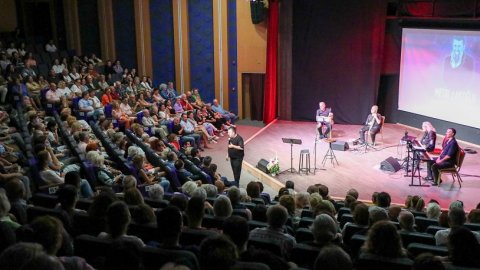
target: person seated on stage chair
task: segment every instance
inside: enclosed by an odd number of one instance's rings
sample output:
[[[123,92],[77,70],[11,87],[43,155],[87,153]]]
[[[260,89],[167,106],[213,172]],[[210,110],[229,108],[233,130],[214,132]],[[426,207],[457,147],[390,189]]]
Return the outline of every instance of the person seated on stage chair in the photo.
[[[381,125],[381,117],[382,117],[378,112],[378,106],[374,104],[371,108],[371,114],[369,114],[366,120],[364,125],[362,127],[359,132],[360,140],[358,141],[362,144],[366,144],[366,137],[365,132],[369,131],[371,138],[371,142],[373,146],[375,144],[375,140],[376,134],[380,131]]]
[[[433,152],[435,148],[436,140],[436,130],[430,122],[423,122],[422,125],[422,129],[424,132],[423,136],[421,140],[421,143],[425,148],[427,152]]]
[[[433,177],[434,183],[431,185],[436,186],[441,183],[440,174],[439,172],[441,169],[453,167],[455,165],[457,154],[459,150],[458,144],[455,138],[456,132],[455,128],[448,128],[445,137],[443,148],[441,153],[439,157],[427,162],[427,169]]]
[[[333,114],[331,111],[331,108],[327,108],[325,102],[320,102],[319,104],[319,108],[316,112],[317,129],[319,134],[320,139],[326,138],[331,129]],[[325,132],[322,131],[323,126],[327,126]]]

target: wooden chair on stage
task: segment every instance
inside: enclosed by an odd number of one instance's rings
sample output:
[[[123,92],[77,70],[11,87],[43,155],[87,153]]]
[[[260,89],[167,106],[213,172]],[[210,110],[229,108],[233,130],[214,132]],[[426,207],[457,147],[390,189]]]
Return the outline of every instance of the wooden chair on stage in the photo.
[[[458,181],[460,188],[463,181],[461,177],[459,172],[461,169],[465,156],[465,151],[461,148],[460,147],[456,157],[456,161],[454,166],[452,167],[439,170],[439,178],[441,179],[442,174],[451,174],[453,180],[452,185],[454,184],[457,179]]]
[[[380,128],[378,132],[377,131],[377,135],[380,134],[381,136],[382,144],[384,144],[383,133],[383,129],[385,121],[385,116],[381,116],[380,123]],[[368,133],[368,136],[366,136],[366,142],[368,145],[369,137],[370,139],[372,134],[369,129],[369,131],[365,131]],[[374,146],[376,146],[377,139],[375,142],[371,144]],[[375,137],[376,139],[376,136]]]

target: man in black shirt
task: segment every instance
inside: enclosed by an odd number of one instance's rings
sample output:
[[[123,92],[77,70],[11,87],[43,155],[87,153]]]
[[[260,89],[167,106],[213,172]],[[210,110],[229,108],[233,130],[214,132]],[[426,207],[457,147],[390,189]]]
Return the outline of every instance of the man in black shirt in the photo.
[[[236,185],[239,186],[243,158],[244,156],[244,143],[242,137],[236,133],[236,127],[229,127],[228,132],[229,139],[228,142],[228,154],[226,158],[228,162],[229,158],[230,161]]]

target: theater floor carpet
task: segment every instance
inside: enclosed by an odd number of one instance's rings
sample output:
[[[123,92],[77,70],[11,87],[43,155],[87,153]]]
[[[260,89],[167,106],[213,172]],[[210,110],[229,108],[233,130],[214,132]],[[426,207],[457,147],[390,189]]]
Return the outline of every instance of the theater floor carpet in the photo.
[[[380,170],[380,163],[390,157],[397,159],[402,163],[402,159],[406,157],[406,146],[399,143],[406,129],[410,135],[421,137],[421,131],[396,124],[386,123],[381,134],[377,134],[377,143],[376,150],[369,150],[365,153],[363,148],[356,151],[351,143],[357,137],[360,126],[356,125],[345,125],[335,124],[333,132],[333,138],[339,141],[349,142],[350,149],[346,151],[334,151],[339,164],[334,166],[329,161],[323,166],[322,161],[328,149],[328,145],[325,141],[317,143],[317,167],[322,169],[308,175],[286,172],[272,178],[265,175],[253,168],[261,158],[268,159],[278,156],[280,163],[281,171],[290,168],[290,145],[282,142],[282,138],[293,138],[302,140],[302,145],[293,145],[293,167],[298,170],[300,150],[305,149],[310,151],[311,165],[314,169],[315,123],[309,122],[278,121],[264,128],[239,125],[238,130],[247,143],[245,147],[244,172],[242,176],[241,186],[245,186],[252,178],[269,179],[266,183],[272,188],[274,193],[288,180],[294,181],[296,191],[305,191],[309,185],[320,183],[328,185],[331,196],[343,198],[350,188],[358,189],[361,200],[370,200],[373,192],[378,191],[386,191],[391,195],[393,203],[403,204],[407,195],[418,195],[426,200],[435,199],[439,201],[442,208],[448,208],[449,203],[453,200],[462,200],[467,210],[473,209],[480,200],[480,159],[478,154],[466,154],[461,173],[463,181],[461,189],[457,181],[452,185],[452,178],[447,175],[443,175],[443,183],[438,187],[419,187],[409,186],[412,177],[404,177],[406,171],[402,169],[394,173]],[[226,137],[205,154],[212,155],[219,164],[219,168],[227,175],[231,177],[231,170],[228,163],[224,161],[226,150]],[[459,141],[459,145],[464,148],[468,147],[480,151],[478,146]],[[421,176],[426,176],[426,164],[422,164]],[[441,144],[443,137],[437,138],[437,144]],[[419,181],[417,177],[414,181],[417,185]],[[445,130],[438,133],[443,135]]]

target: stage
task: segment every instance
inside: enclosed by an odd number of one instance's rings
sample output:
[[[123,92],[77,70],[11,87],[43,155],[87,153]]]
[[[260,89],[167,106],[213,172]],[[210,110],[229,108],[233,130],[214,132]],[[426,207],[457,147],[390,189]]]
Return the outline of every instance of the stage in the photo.
[[[244,137],[246,142],[244,164],[243,168],[253,174],[276,190],[288,180],[294,181],[296,191],[306,191],[308,186],[317,183],[321,183],[329,187],[330,197],[344,198],[347,191],[351,188],[357,189],[360,195],[358,199],[370,201],[373,192],[387,191],[392,197],[392,203],[403,204],[407,195],[420,195],[427,203],[431,198],[439,201],[442,208],[448,208],[449,203],[454,200],[462,200],[467,211],[475,207],[480,201],[480,159],[478,154],[471,154],[467,153],[460,173],[463,180],[462,187],[456,182],[452,185],[451,175],[442,175],[443,182],[440,186],[421,187],[409,186],[412,177],[404,177],[406,170],[402,169],[394,173],[380,170],[380,163],[390,157],[398,159],[400,164],[406,156],[406,146],[399,143],[406,130],[411,135],[421,138],[421,130],[409,128],[402,125],[385,123],[381,134],[377,134],[377,142],[376,149],[370,149],[365,152],[363,147],[355,151],[351,142],[357,137],[360,126],[335,124],[333,128],[333,138],[339,141],[349,142],[350,149],[346,151],[333,151],[339,164],[332,165],[328,159],[323,167],[322,161],[328,149],[328,144],[323,141],[317,142],[317,168],[321,168],[313,174],[314,162],[315,134],[315,122],[302,122],[282,121],[278,120],[267,126],[250,137]],[[282,173],[272,178],[260,172],[255,167],[260,159],[279,158],[281,171],[290,168],[290,144],[282,143],[282,138],[291,138],[303,140],[301,145],[293,145],[293,168],[298,171],[300,151],[307,148],[310,152],[312,172],[307,175],[287,172]],[[459,145],[463,148],[468,147],[480,152],[479,147],[459,141]],[[426,176],[426,164],[422,163],[421,176]],[[438,136],[437,141],[437,148],[441,144],[443,136]],[[439,129],[438,134],[444,135],[445,131]],[[418,178],[414,178],[414,184],[418,184]],[[240,134],[243,127],[239,127]]]

